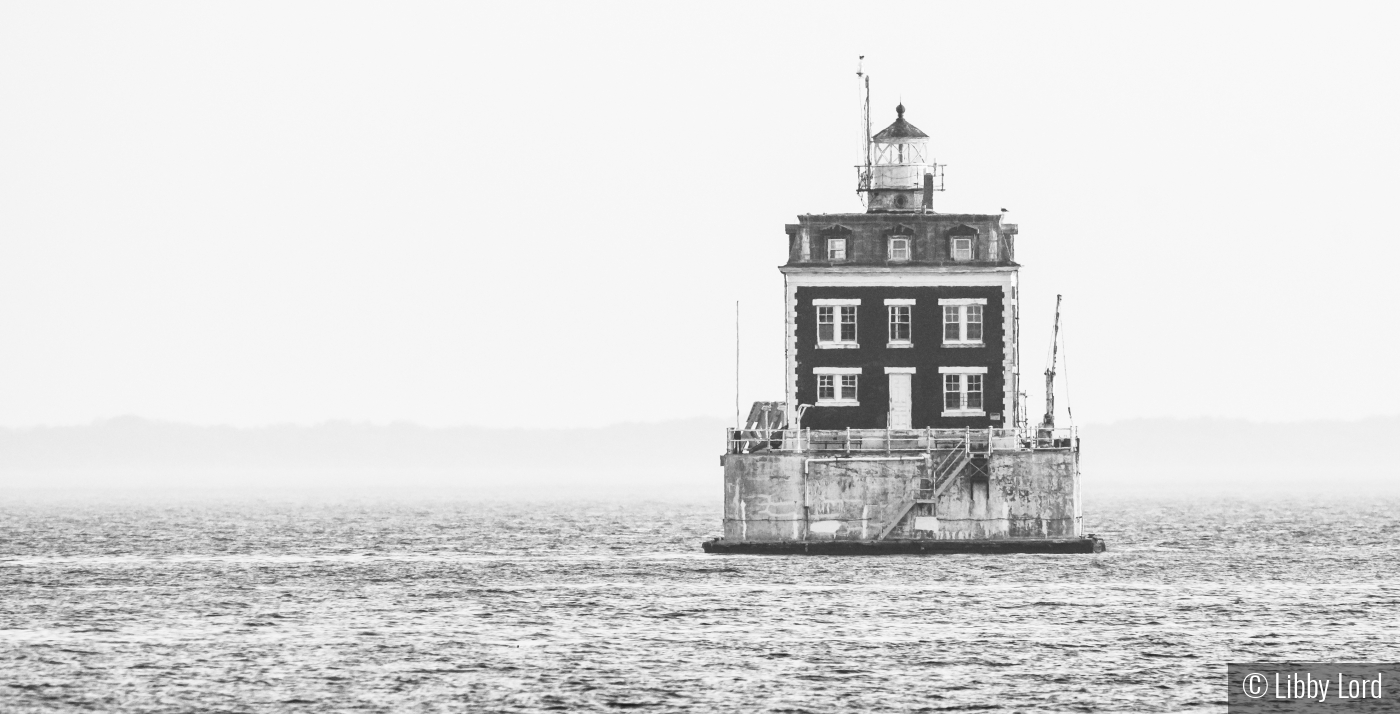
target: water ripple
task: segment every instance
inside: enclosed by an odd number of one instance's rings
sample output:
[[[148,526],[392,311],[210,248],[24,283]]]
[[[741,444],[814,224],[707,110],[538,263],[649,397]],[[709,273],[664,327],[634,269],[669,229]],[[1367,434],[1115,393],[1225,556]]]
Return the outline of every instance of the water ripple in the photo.
[[[1112,550],[1098,556],[770,557],[702,555],[697,544],[718,529],[714,504],[152,505],[22,505],[0,507],[0,710],[20,712],[88,710],[143,712],[226,711],[720,711],[1223,711],[1223,662],[1234,660],[1396,661],[1400,656],[1400,546],[1383,535],[1396,532],[1397,503],[1116,501],[1089,502],[1093,530],[1107,536]]]

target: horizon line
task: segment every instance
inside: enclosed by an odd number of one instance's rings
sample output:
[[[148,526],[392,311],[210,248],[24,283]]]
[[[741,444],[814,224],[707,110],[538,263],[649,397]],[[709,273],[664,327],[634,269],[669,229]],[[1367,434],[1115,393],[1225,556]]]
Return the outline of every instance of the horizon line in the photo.
[[[432,425],[404,419],[384,421],[333,418],[312,422],[283,421],[246,425],[227,423],[209,423],[146,417],[133,414],[125,414],[111,417],[96,418],[84,423],[13,425],[0,425],[2,431],[26,431],[52,429],[77,429],[106,426],[115,423],[142,423],[152,425],[214,429],[251,430],[280,429],[312,429],[330,427],[387,428],[410,428],[441,431],[454,430],[517,431],[588,431],[640,426],[650,427],[689,422],[705,421],[729,424],[729,417],[698,415],[649,420],[623,421],[597,425],[571,426],[549,425],[542,426],[520,425],[491,426],[476,424]],[[1352,424],[1370,421],[1400,419],[1400,413],[1343,418],[1329,417],[1298,419],[1263,419],[1256,417],[1205,415],[1199,416],[1137,416],[1108,421],[1069,423],[1064,425],[1086,428],[1109,427],[1128,423],[1150,421],[1191,422],[1229,422],[1265,426],[1282,426],[1312,424]]]

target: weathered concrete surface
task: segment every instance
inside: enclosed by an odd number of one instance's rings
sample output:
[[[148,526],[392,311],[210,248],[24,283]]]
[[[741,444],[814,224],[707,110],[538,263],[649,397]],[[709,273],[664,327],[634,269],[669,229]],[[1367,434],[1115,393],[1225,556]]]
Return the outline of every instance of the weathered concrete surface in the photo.
[[[973,468],[964,469],[934,503],[915,503],[921,479],[927,478],[928,462],[918,453],[899,460],[807,460],[825,458],[815,454],[729,455],[723,457],[725,476],[724,540],[748,542],[815,541],[877,541],[893,521],[887,540],[969,540],[1023,538],[1067,538],[1081,536],[1076,453],[1071,449],[994,452],[985,463],[988,476],[980,479]],[[931,462],[938,463],[945,452],[933,452]]]

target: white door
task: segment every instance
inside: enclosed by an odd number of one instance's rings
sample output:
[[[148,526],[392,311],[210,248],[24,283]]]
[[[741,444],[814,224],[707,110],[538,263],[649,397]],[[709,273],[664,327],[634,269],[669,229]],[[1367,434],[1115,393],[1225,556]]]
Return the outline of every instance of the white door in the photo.
[[[893,373],[888,375],[889,379],[889,429],[911,429],[911,375],[907,373]]]

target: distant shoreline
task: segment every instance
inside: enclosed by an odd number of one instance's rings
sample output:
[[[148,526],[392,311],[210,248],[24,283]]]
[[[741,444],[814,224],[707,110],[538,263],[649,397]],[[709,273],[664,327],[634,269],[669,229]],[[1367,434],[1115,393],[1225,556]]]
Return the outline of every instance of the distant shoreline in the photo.
[[[335,422],[313,426],[209,427],[125,417],[82,426],[0,428],[0,492],[186,490],[228,489],[269,493],[348,490],[450,492],[484,498],[722,498],[719,461],[727,421],[703,418],[580,429],[431,428],[409,424],[371,425]],[[1400,416],[1358,420],[1266,423],[1219,419],[1141,419],[1081,427],[1084,494],[1211,495],[1325,494],[1343,492],[1355,497],[1400,493],[1400,467],[1389,457],[1389,444],[1400,430]]]

